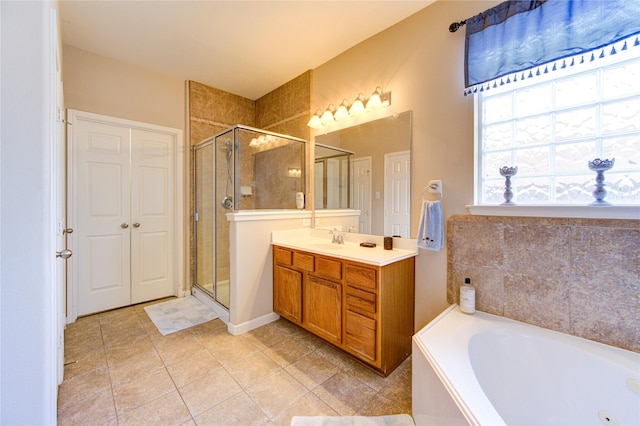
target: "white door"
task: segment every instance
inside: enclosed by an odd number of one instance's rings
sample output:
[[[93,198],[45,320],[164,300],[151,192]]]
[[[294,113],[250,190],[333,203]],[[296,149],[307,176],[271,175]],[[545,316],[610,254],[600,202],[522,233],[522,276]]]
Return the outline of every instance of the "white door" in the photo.
[[[354,204],[353,208],[360,211],[358,233],[371,234],[371,157],[355,158],[353,162],[354,172]]]
[[[131,303],[138,303],[171,295],[173,291],[173,237],[173,184],[174,180],[173,159],[173,149],[175,142],[173,135],[136,129],[132,129],[131,134],[131,235]]]
[[[72,183],[75,187],[74,208],[75,223],[73,238],[76,242],[73,260],[76,271],[77,299],[77,314],[82,315],[129,305],[131,301],[130,282],[130,133],[129,127],[117,126],[78,118],[73,124],[73,132],[74,174]]]
[[[71,288],[77,292],[75,315],[82,315],[120,307],[168,296],[175,294],[176,266],[175,194],[175,154],[177,137],[175,133],[138,128],[126,123],[103,121],[88,113],[86,117],[78,116],[73,120],[72,145],[72,215],[75,219],[73,276]]]
[[[385,207],[384,226],[384,234],[391,236],[399,236],[405,238],[410,238],[410,151],[403,151],[394,153],[385,154],[385,184],[384,203]]]

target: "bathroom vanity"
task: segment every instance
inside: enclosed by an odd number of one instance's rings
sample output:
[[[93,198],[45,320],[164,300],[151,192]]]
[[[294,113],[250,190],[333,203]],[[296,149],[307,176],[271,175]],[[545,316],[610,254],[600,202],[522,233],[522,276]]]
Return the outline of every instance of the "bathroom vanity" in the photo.
[[[344,234],[345,244],[332,244],[330,234],[325,231],[306,230],[307,236],[288,231],[273,237],[273,306],[276,313],[350,354],[382,375],[387,377],[411,352],[411,340],[414,330],[414,260],[417,251],[411,248],[412,239],[403,241],[404,249],[383,250],[381,241],[375,248],[361,248],[358,240],[365,239],[369,242],[378,238],[360,234]]]

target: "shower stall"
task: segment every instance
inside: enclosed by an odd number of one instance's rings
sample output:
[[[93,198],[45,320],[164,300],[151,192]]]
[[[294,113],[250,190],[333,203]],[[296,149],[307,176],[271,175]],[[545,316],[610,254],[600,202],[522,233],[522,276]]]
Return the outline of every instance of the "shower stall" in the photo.
[[[228,215],[232,215],[244,210],[283,210],[300,208],[296,204],[296,197],[305,190],[305,151],[306,145],[305,140],[239,125],[222,132],[197,144],[194,149],[194,257],[194,287],[228,313],[232,303],[230,287],[233,282],[230,264],[230,248],[233,243],[230,239]]]

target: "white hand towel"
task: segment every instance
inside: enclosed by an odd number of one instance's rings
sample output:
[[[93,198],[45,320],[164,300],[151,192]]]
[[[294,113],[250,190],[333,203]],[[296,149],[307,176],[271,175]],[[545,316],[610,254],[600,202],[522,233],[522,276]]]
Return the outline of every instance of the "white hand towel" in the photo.
[[[442,207],[440,201],[424,201],[422,207],[417,238],[417,247],[431,250],[438,251],[444,247],[444,229]]]

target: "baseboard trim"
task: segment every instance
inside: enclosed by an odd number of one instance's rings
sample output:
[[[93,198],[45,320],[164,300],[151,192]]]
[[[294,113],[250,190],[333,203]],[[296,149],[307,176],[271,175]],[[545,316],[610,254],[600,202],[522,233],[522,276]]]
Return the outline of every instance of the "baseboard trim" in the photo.
[[[231,334],[235,336],[239,335],[259,327],[277,320],[281,317],[274,312],[270,313],[262,316],[243,323],[237,325],[229,322],[227,325],[228,331]]]

